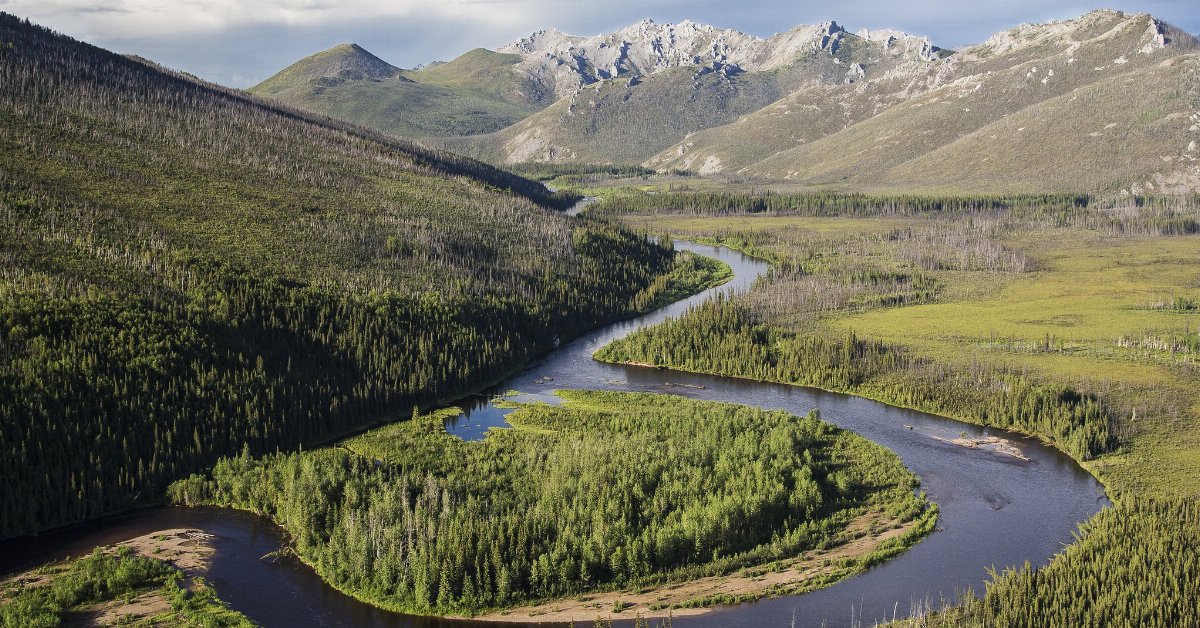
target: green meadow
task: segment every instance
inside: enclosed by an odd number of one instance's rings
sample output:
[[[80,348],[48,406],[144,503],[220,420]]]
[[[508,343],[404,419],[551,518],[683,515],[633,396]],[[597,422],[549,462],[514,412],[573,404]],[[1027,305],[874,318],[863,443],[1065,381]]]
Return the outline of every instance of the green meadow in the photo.
[[[1200,489],[1200,308],[1200,237],[1194,200],[1048,201],[1046,205],[974,201],[955,210],[923,211],[919,201],[883,202],[875,215],[811,216],[801,209],[752,214],[704,207],[698,195],[666,194],[653,212],[621,206],[628,190],[612,196],[600,210],[649,231],[730,246],[772,262],[772,272],[744,295],[699,307],[680,319],[639,332],[599,352],[600,359],[639,362],[827,388],[1038,436],[1070,454],[1103,483],[1115,504],[1082,527],[1075,542],[1047,566],[995,573],[984,594],[952,600],[928,600],[915,609],[914,626],[1195,625],[1195,583],[1200,581],[1200,546],[1194,534]]]

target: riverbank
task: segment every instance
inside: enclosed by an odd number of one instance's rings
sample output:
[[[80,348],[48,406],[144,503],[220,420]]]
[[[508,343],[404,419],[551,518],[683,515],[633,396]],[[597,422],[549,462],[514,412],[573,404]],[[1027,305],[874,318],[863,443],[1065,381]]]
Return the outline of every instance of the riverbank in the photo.
[[[737,270],[730,286],[688,299],[634,321],[611,325],[553,352],[503,386],[542,395],[558,388],[618,387],[623,390],[669,390],[689,396],[785,410],[799,416],[816,407],[832,421],[894,451],[922,478],[922,485],[947,521],[946,527],[896,558],[841,583],[800,596],[783,596],[678,619],[677,625],[692,628],[786,626],[793,616],[809,624],[843,625],[853,607],[856,617],[891,617],[896,603],[931,592],[952,592],[967,586],[981,587],[987,565],[1042,564],[1070,540],[1075,524],[1086,519],[1103,504],[1092,478],[1055,452],[1031,442],[1026,451],[1035,462],[1020,465],[943,444],[902,429],[897,433],[887,427],[914,422],[954,435],[973,428],[941,418],[893,409],[861,398],[822,394],[810,389],[673,373],[671,379],[682,385],[664,389],[659,371],[626,368],[593,361],[592,351],[639,328],[683,314],[707,296],[733,288],[744,289],[766,272],[766,265],[728,250],[678,243],[679,247],[720,259]],[[211,510],[191,524],[226,532],[234,543],[221,553],[214,571],[231,586],[231,603],[253,618],[262,617],[270,624],[305,623],[317,615],[338,626],[484,626],[483,622],[393,614],[336,593],[315,572],[296,563],[283,569],[266,568],[258,557],[279,547],[278,528],[237,511]],[[1008,502],[998,519],[994,505],[997,496]],[[634,618],[624,612],[610,615],[615,619]],[[254,546],[254,551],[240,551],[244,543]],[[504,426],[503,416],[489,418]]]
[[[684,582],[591,594],[561,599],[488,613],[474,618],[485,621],[517,623],[538,622],[587,622],[599,617],[617,619],[634,617],[649,619],[694,617],[712,612],[717,606],[748,602],[766,597],[797,595],[833,585],[868,568],[883,558],[903,551],[932,531],[937,518],[936,510],[918,520],[902,521],[881,510],[860,515],[827,547],[806,552],[801,555],[739,570],[727,575],[700,578]]]
[[[110,546],[96,548],[90,555],[58,561],[0,580],[0,624],[11,626],[64,624],[69,626],[162,625],[250,626],[248,619],[224,606],[205,578],[215,549],[213,536],[198,529],[174,528],[144,534]]]

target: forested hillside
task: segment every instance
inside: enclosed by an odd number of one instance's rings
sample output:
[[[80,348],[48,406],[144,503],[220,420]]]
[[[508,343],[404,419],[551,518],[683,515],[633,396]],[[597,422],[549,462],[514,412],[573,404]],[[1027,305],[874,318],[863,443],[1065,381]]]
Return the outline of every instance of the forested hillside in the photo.
[[[552,343],[651,303],[674,256],[642,236],[602,222],[570,219],[544,207],[553,200],[541,185],[469,160],[419,149],[351,126],[317,120],[66,38],[8,15],[0,15],[0,353],[0,537],[11,537],[112,513],[158,497],[169,482],[244,448],[261,453],[317,442],[419,404],[449,398],[493,380]]]

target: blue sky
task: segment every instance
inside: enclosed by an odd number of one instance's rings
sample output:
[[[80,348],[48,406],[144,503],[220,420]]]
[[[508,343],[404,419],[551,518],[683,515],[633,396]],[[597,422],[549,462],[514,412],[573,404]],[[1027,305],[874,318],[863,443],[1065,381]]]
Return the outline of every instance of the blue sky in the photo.
[[[0,0],[0,10],[19,15],[73,36],[122,53],[134,53],[217,82],[238,87],[253,85],[295,60],[339,43],[355,42],[399,67],[452,58],[474,47],[494,48],[539,29],[554,28],[577,34],[608,32],[648,17],[663,23],[687,19],[764,36],[800,25],[835,20],[848,29],[891,27],[931,38],[935,44],[951,48],[981,41],[993,33],[1025,22],[1037,22],[1074,17],[1096,8],[1110,8],[1133,12],[1149,12],[1192,33],[1200,33],[1200,0],[1110,0],[1107,5],[1039,0],[851,0],[840,2],[749,0],[285,0]]]

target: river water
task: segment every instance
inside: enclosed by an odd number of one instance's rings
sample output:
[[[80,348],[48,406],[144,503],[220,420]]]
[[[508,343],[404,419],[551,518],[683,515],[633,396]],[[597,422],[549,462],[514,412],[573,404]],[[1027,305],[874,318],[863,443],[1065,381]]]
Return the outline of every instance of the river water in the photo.
[[[678,316],[717,292],[746,289],[767,270],[766,264],[729,249],[676,241],[676,248],[718,258],[731,266],[736,274],[731,282],[638,318],[609,325],[556,349],[486,394],[460,402],[465,414],[447,423],[447,430],[468,440],[481,438],[489,428],[503,428],[507,412],[488,403],[493,394],[519,389],[534,399],[554,401],[551,391],[562,388],[663,392],[708,400],[727,401],[802,414],[816,407],[824,419],[892,449],[921,480],[922,489],[940,508],[939,529],[906,553],[865,573],[819,591],[722,608],[701,616],[675,619],[674,625],[681,628],[790,626],[848,626],[856,619],[864,625],[906,614],[915,600],[950,598],[969,587],[981,592],[989,567],[1043,565],[1073,539],[1073,530],[1107,504],[1100,484],[1068,457],[1033,440],[1009,436],[1030,460],[951,445],[932,437],[986,436],[991,430],[855,397],[799,387],[676,372],[670,370],[603,364],[590,358],[595,350],[640,328]],[[414,617],[379,610],[339,593],[296,560],[263,558],[282,544],[281,530],[263,519],[243,513],[217,509],[159,508],[1,548],[7,555],[2,564],[14,565],[87,552],[93,547],[172,527],[199,528],[217,537],[208,578],[228,604],[264,626],[378,626],[419,628],[481,626],[481,622]]]

